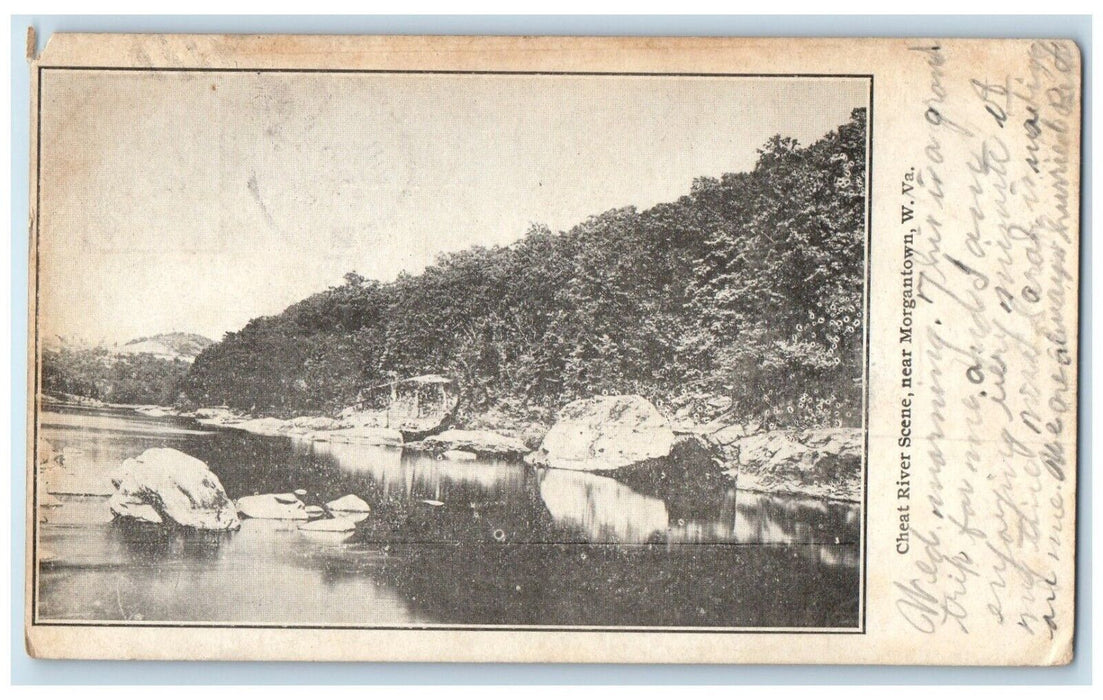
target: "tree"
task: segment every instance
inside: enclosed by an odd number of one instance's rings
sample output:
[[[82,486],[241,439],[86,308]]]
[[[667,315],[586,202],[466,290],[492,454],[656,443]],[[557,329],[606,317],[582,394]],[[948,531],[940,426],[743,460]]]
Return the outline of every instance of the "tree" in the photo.
[[[688,196],[641,211],[631,207],[607,211],[558,234],[536,224],[514,245],[472,248],[442,255],[419,275],[403,274],[387,285],[348,272],[343,283],[307,298],[276,316],[256,319],[200,354],[181,386],[190,401],[272,413],[334,412],[353,401],[360,386],[427,372],[448,373],[460,382],[467,412],[490,410],[546,415],[573,399],[601,393],[638,393],[660,403],[697,395],[730,397],[740,417],[787,425],[859,422],[865,209],[866,114],[859,108],[844,125],[807,147],[781,135],[766,141],[753,171],[695,180]]]

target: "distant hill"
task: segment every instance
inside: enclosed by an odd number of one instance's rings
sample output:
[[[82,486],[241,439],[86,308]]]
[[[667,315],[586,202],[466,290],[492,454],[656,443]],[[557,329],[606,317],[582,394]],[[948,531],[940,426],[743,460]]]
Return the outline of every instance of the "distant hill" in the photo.
[[[215,342],[204,336],[192,333],[172,332],[138,338],[130,341],[116,351],[121,354],[151,354],[164,359],[180,359],[192,362],[198,354]]]
[[[80,336],[53,334],[45,335],[40,338],[40,344],[43,349],[52,351],[71,350],[84,350],[99,347],[109,347],[105,340],[94,341],[84,337]]]
[[[42,339],[42,389],[46,395],[76,397],[110,403],[170,405],[179,398],[179,384],[198,354],[214,342],[198,334],[174,332],[138,338],[123,345],[109,345],[104,342],[94,343],[78,337],[49,336]]]

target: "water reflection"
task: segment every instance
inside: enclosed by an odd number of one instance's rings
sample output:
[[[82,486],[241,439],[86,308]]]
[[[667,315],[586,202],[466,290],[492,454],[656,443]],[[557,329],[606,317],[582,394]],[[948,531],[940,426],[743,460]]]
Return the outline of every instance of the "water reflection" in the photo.
[[[161,439],[168,437],[191,435],[209,435],[212,431],[180,427],[169,421],[151,418],[144,420],[120,421],[117,409],[87,409],[77,412],[49,409],[58,407],[47,404],[47,410],[43,412],[40,426],[44,429],[58,429],[73,428],[85,433],[101,432],[114,433],[132,433],[154,435]]]
[[[120,553],[125,553],[128,561],[155,565],[174,560],[185,560],[191,562],[211,562],[222,555],[222,545],[233,537],[233,533],[221,532],[192,532],[142,523],[117,520],[111,523],[109,541],[116,545]]]
[[[646,542],[834,545],[852,546],[857,542],[859,527],[856,507],[846,503],[778,496],[730,489],[721,493],[718,499],[711,493],[707,502],[696,509],[695,517],[674,519],[669,515],[667,503],[658,497],[641,494],[613,478],[583,472],[544,470],[540,476],[539,493],[552,518],[559,524],[580,531],[592,542],[642,543]]]
[[[856,506],[847,503],[779,496],[729,489],[719,509],[703,518],[679,519],[669,534],[672,541],[693,542],[722,541],[726,542],[776,544],[855,544],[859,535],[859,523]]]
[[[656,534],[664,537],[669,525],[669,519],[665,503],[659,499],[641,495],[612,478],[582,472],[548,469],[543,472],[539,485],[539,493],[552,518],[561,525],[581,530],[591,542],[609,542],[640,543],[650,541]]]
[[[44,510],[39,545],[48,555],[40,572],[40,614],[55,618],[302,622],[626,625],[853,626],[857,619],[860,515],[856,505],[748,493],[710,482],[697,488],[681,479],[672,494],[663,483],[628,485],[608,476],[557,470],[534,470],[518,464],[492,461],[455,462],[393,448],[253,435],[233,430],[199,431],[193,421],[98,411],[94,420],[56,419],[44,420],[43,435],[65,455],[65,469],[78,475],[105,473],[151,446],[169,445],[203,460],[218,474],[230,497],[306,489],[308,503],[319,504],[353,493],[369,503],[372,511],[350,533],[305,533],[288,521],[244,520],[240,532],[213,535],[110,522],[106,498],[60,496],[58,505]]]
[[[58,554],[40,565],[39,615],[47,619],[161,620],[182,621],[236,621],[291,624],[363,623],[383,624],[427,622],[391,587],[376,582],[369,570],[361,569],[355,557],[341,565],[342,548],[304,538],[297,529],[274,521],[245,521],[240,531],[212,537],[140,527],[120,527],[118,523],[99,527],[43,529],[39,547]]]
[[[434,458],[427,454],[406,452],[397,448],[354,444],[296,441],[295,448],[299,453],[319,459],[331,460],[342,469],[349,472],[367,475],[387,495],[399,492],[410,498],[444,501],[458,491],[499,495],[520,489],[524,482],[524,470],[520,465],[493,460],[482,460],[478,462],[465,462]]]

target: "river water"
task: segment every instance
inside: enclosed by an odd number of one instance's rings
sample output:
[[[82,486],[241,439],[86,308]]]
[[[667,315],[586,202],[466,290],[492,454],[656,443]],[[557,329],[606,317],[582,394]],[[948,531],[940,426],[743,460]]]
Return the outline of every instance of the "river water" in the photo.
[[[316,442],[203,427],[188,418],[148,418],[126,410],[51,406],[41,414],[40,437],[63,455],[65,473],[77,484],[60,489],[74,493],[98,492],[121,461],[152,447],[172,447],[201,459],[218,475],[230,497],[305,489],[307,502],[321,503],[351,493],[366,499],[373,511],[351,536],[300,533],[294,522],[246,519],[235,533],[190,532],[112,521],[105,495],[57,495],[60,505],[42,509],[38,529],[37,615],[40,620],[110,620],[354,626],[509,625],[855,628],[858,624],[860,510],[855,504],[770,496],[735,490],[704,494],[641,493],[609,477],[492,461],[452,462],[390,448]]]

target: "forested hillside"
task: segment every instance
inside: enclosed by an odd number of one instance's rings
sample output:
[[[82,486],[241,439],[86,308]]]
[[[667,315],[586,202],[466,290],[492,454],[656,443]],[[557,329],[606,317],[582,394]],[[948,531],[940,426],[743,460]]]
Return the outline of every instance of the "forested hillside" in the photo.
[[[175,332],[137,338],[121,346],[107,347],[79,339],[56,337],[44,339],[42,355],[42,385],[44,393],[57,396],[66,394],[111,403],[153,404],[168,405],[180,400],[179,384],[185,375],[192,360],[205,348],[213,344],[210,339],[198,334]]]
[[[382,284],[349,272],[343,284],[305,299],[276,316],[259,318],[200,353],[181,385],[188,401],[197,405],[225,404],[246,411],[284,415],[338,411],[355,399],[358,387],[397,377],[439,371],[460,380],[466,417],[488,412],[541,420],[572,399],[603,393],[638,393],[667,408],[709,400],[743,418],[784,425],[860,425],[866,114],[858,108],[846,124],[807,147],[779,135],[763,146],[754,171],[696,180],[688,196],[644,211],[628,208],[608,211],[559,234],[537,225],[510,247],[474,248],[441,257],[422,273]]]
[[[162,357],[147,353],[116,354],[103,347],[44,348],[42,356],[42,392],[51,396],[72,395],[110,403],[170,405],[182,397],[178,392],[179,384],[187,373],[189,363],[184,359]]]

